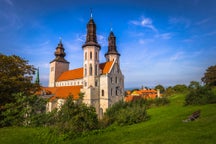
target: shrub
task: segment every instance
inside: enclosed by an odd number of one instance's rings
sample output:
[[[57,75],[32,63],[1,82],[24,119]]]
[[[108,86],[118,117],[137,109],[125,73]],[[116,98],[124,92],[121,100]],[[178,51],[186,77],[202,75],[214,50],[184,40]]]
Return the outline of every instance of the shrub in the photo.
[[[129,125],[144,121],[148,118],[146,111],[146,107],[145,102],[147,102],[143,99],[139,99],[131,102],[126,102],[120,101],[116,103],[110,108],[108,108],[103,118],[103,126],[107,126],[113,123],[115,123],[119,125]]]
[[[210,88],[206,86],[200,86],[193,89],[190,89],[190,91],[186,96],[185,101],[185,105],[198,105],[203,104],[216,103],[216,95],[211,88]]]
[[[58,117],[57,130],[61,132],[62,133],[67,133],[72,137],[73,137],[82,133],[83,132],[89,131],[95,129],[97,129],[98,125],[98,121],[96,111],[95,113],[95,108],[91,106],[90,107],[85,104],[80,102],[81,101],[74,101],[72,97],[70,96],[66,101],[64,105],[63,105],[58,113]]]

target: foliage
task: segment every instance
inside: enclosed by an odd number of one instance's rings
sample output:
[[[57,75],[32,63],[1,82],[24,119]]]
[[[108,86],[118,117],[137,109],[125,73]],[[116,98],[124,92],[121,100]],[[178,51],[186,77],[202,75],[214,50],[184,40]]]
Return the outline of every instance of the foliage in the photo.
[[[106,121],[106,125],[111,125],[109,124],[115,123],[119,125],[129,125],[141,122],[147,120],[148,118],[146,111],[146,107],[144,98],[139,100],[137,100],[130,102],[126,102],[120,101],[116,103],[110,108],[108,108],[104,116],[103,120]]]
[[[45,112],[46,108],[45,106],[46,102],[45,100],[35,95],[33,95],[27,96],[22,93],[17,93],[19,94],[14,94],[15,100],[15,102],[6,104],[5,107],[6,110],[2,112],[3,119],[0,121],[1,126],[39,126],[43,125],[46,121],[46,116]]]
[[[72,96],[69,96],[62,107],[58,113],[58,120],[56,125],[57,127],[57,131],[61,132],[62,133],[69,133],[70,136],[74,136],[83,132],[89,131],[97,128],[98,124],[97,113],[96,115],[95,108],[91,106],[90,107],[83,103],[77,102],[79,101],[74,101]]]
[[[212,66],[208,67],[208,68],[205,73],[201,80],[207,85],[212,86],[216,86],[216,65]]]
[[[153,88],[157,90],[158,88],[160,91],[160,93],[164,93],[165,92],[165,88],[161,85],[160,84],[154,87],[156,88]]]
[[[170,96],[174,94],[175,94],[175,93],[174,89],[170,86],[167,88],[166,89],[163,95],[166,96],[164,97]]]
[[[162,98],[158,98],[146,100],[146,103],[147,107],[150,107],[154,105],[157,106],[162,106],[170,103],[170,102],[167,97],[160,97]]]
[[[174,86],[173,89],[175,92],[176,93],[183,93],[187,92],[188,89],[186,85],[182,84],[178,84]]]
[[[32,76],[35,72],[35,68],[31,65],[29,65],[27,60],[25,60],[20,57],[15,55],[9,56],[4,55],[0,53],[0,119],[5,119],[3,118],[2,113],[6,111],[6,107],[7,107],[13,103],[16,103],[17,99],[17,93],[23,93],[23,95],[27,96],[31,95],[35,93],[39,87],[40,86],[32,83],[31,84]],[[4,105],[8,104],[7,105],[7,106]]]
[[[201,87],[200,83],[196,81],[191,81],[188,87],[190,90],[193,89],[199,89],[197,88]]]
[[[203,86],[197,85],[197,84],[196,82],[195,86],[191,86],[189,93],[186,96],[185,101],[185,105],[194,105],[203,104],[216,103],[216,95],[213,90],[209,87],[207,86]]]
[[[202,144],[214,144],[216,140],[215,134],[216,132],[216,125],[215,121],[216,117],[216,104],[212,104],[191,106],[183,107],[184,100],[185,94],[176,94],[175,96],[169,97],[170,103],[168,106],[160,107],[155,107],[147,110],[148,114],[152,118],[146,122],[140,123],[134,125],[126,126],[121,126],[113,125],[105,129],[96,130],[89,132],[82,136],[71,139],[64,140],[64,135],[56,135],[50,132],[48,128],[30,128],[16,127],[2,128],[0,129],[1,143],[4,144],[9,144],[13,143],[20,144],[27,144],[31,143],[34,144],[38,143],[69,144],[83,144],[92,143],[96,144],[125,143],[131,144],[138,143],[160,143],[189,144],[193,143]],[[180,122],[186,118],[197,109],[201,109],[201,114],[200,118],[193,122],[187,123]]]
[[[27,60],[22,59],[21,57],[15,55],[9,56],[5,56],[7,55],[0,54],[0,90],[1,88],[0,95],[0,106],[2,106],[7,103],[14,102],[15,99],[12,94],[23,92],[25,95],[31,93],[29,92],[34,92],[35,85],[31,83],[32,77],[32,76],[35,72],[35,68],[31,65],[29,65]]]

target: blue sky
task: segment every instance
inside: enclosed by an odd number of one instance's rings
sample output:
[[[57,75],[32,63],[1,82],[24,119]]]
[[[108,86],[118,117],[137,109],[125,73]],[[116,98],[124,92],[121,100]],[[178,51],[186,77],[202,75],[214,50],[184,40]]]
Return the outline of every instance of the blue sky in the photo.
[[[82,45],[85,41],[86,29],[86,25],[90,17],[90,9],[93,8],[93,17],[97,27],[97,35],[98,41],[102,48],[100,54],[100,61],[105,62],[104,54],[107,50],[107,40],[111,27],[117,38],[117,48],[121,55],[120,59],[122,71],[125,77],[125,88],[147,86],[153,86],[160,84],[166,86],[170,86],[178,84],[189,84],[191,80],[199,81],[208,67],[216,64],[216,1],[212,0],[114,0],[105,1],[99,0],[30,0],[0,0],[0,53],[8,55],[18,55],[28,60],[30,64],[40,68],[40,80],[43,85],[47,87],[49,74],[49,62],[54,59],[54,52],[61,36],[67,54],[66,58],[70,63],[70,69],[81,67],[83,60]]]

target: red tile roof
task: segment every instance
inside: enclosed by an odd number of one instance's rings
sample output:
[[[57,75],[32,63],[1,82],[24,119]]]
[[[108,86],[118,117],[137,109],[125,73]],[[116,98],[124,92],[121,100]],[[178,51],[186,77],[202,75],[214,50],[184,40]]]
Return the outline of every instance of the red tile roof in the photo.
[[[78,79],[82,79],[83,77],[83,68],[78,68],[76,69],[70,70],[62,73],[57,80],[57,82],[60,81],[64,81]],[[102,71],[102,74],[106,74],[109,73],[110,70],[114,62],[115,61],[108,61],[110,62],[101,63],[99,66],[99,67]]]
[[[79,68],[71,70],[65,72],[61,74],[59,78],[58,77],[57,81],[63,81],[70,80],[79,79],[83,78],[83,68]]]
[[[79,98],[79,94],[82,87],[83,86],[66,86],[62,87],[47,87],[42,89],[45,90],[46,94],[50,95],[51,94],[55,95],[51,97],[50,101],[51,101],[57,98],[66,99],[69,95],[73,95],[74,100],[75,99],[78,99]]]
[[[110,70],[114,62],[115,61],[108,61],[110,62],[101,63],[99,66],[102,71],[102,74],[106,74],[109,73]]]

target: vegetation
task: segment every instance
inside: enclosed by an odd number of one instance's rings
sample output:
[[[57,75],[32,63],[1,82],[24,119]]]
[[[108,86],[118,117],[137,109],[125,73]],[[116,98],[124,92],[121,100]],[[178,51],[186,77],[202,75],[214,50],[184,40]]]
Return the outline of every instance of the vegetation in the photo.
[[[2,112],[2,115],[4,119],[1,120],[0,123],[3,126],[41,126],[45,124],[46,122],[46,112],[45,114],[46,106],[46,102],[43,98],[37,97],[39,96],[33,95],[27,96],[22,93],[17,93],[19,94],[14,94],[15,100],[15,102],[5,104],[4,109],[5,107],[5,111]]]
[[[212,88],[207,85],[203,86],[201,86],[198,82],[192,81],[189,86],[189,92],[186,96],[185,101],[185,105],[189,105],[204,104],[216,103],[216,94]]]
[[[35,72],[35,68],[31,65],[29,65],[27,60],[25,60],[18,56],[12,55],[13,56],[8,56],[1,54],[0,55],[0,120],[5,119],[5,112],[9,106],[10,105],[17,102],[19,93],[21,93],[25,96],[29,96],[33,94],[38,89],[38,85],[32,83],[32,77]],[[1,124],[0,127],[2,126]]]
[[[160,91],[160,93],[164,93],[165,92],[165,88],[161,85],[160,84],[154,87],[156,88],[153,88],[157,90],[158,88]]]
[[[59,112],[57,112],[57,118],[54,128],[58,133],[62,134],[62,133],[66,134],[71,137],[74,137],[81,134],[81,133],[93,130],[98,128],[98,122],[97,115],[95,111],[95,108],[91,106],[88,106],[80,101],[80,99],[76,101],[74,101],[72,96],[69,96],[66,101],[64,105],[63,104]]]
[[[115,123],[118,125],[129,125],[141,122],[147,120],[148,118],[146,111],[146,103],[144,99],[139,99],[141,100],[137,100],[129,102],[120,101],[114,104],[112,107],[108,108],[104,116],[104,122],[105,126]]]
[[[215,134],[216,132],[216,122],[215,124],[216,116],[216,104],[199,105],[187,106],[183,106],[184,104],[185,94],[177,94],[169,97],[170,103],[171,104],[160,107],[153,107],[147,110],[148,114],[151,118],[150,120],[140,123],[132,125],[125,126],[121,126],[113,125],[105,129],[100,130],[96,130],[86,133],[86,134],[76,138],[64,140],[64,135],[56,135],[46,128],[25,128],[21,127],[1,128],[0,131],[1,143],[7,144],[14,143],[20,144],[39,143],[60,143],[64,144],[81,143],[79,144],[92,143],[96,144],[98,143],[102,144],[119,143],[126,143],[130,144],[137,143],[157,143],[170,144],[168,143],[178,144],[203,143],[214,144],[216,140]],[[185,119],[195,111],[199,109],[201,112],[201,116],[196,121],[185,123],[181,121]]]
[[[11,126],[11,128],[0,128],[1,143],[10,143],[168,143],[172,142],[177,143],[210,143],[215,141],[215,118],[216,89],[213,87],[215,83],[208,80],[210,71],[212,77],[212,68],[208,69],[203,80],[207,85],[201,86],[198,82],[192,81],[188,87],[184,85],[177,85],[166,89],[164,95],[170,97],[157,98],[153,100],[147,100],[143,99],[126,102],[121,101],[115,104],[110,108],[106,112],[103,119],[98,122],[94,107],[88,106],[82,102],[83,95],[81,92],[79,100],[75,100],[70,95],[62,106],[60,110],[55,110],[49,113],[45,113],[45,107],[46,101],[34,94],[40,86],[31,82],[35,69],[33,66],[29,65],[27,61],[17,56],[7,56],[0,54],[0,74],[1,78],[0,85],[1,90],[0,95],[0,107],[1,111],[0,116],[0,126],[5,127]],[[201,118],[190,124],[183,123],[182,120],[188,117],[193,111],[198,109],[201,110]],[[162,85],[158,85],[157,88],[164,90]],[[201,104],[209,104],[207,105],[199,105]],[[195,106],[188,106],[189,105],[197,105]],[[187,106],[183,106],[185,103]],[[205,131],[205,133],[200,132]],[[167,105],[171,101],[169,105]]]
[[[206,71],[204,75],[204,77],[202,77],[202,80],[206,85],[211,86],[216,86],[216,65],[212,66],[210,66]]]

